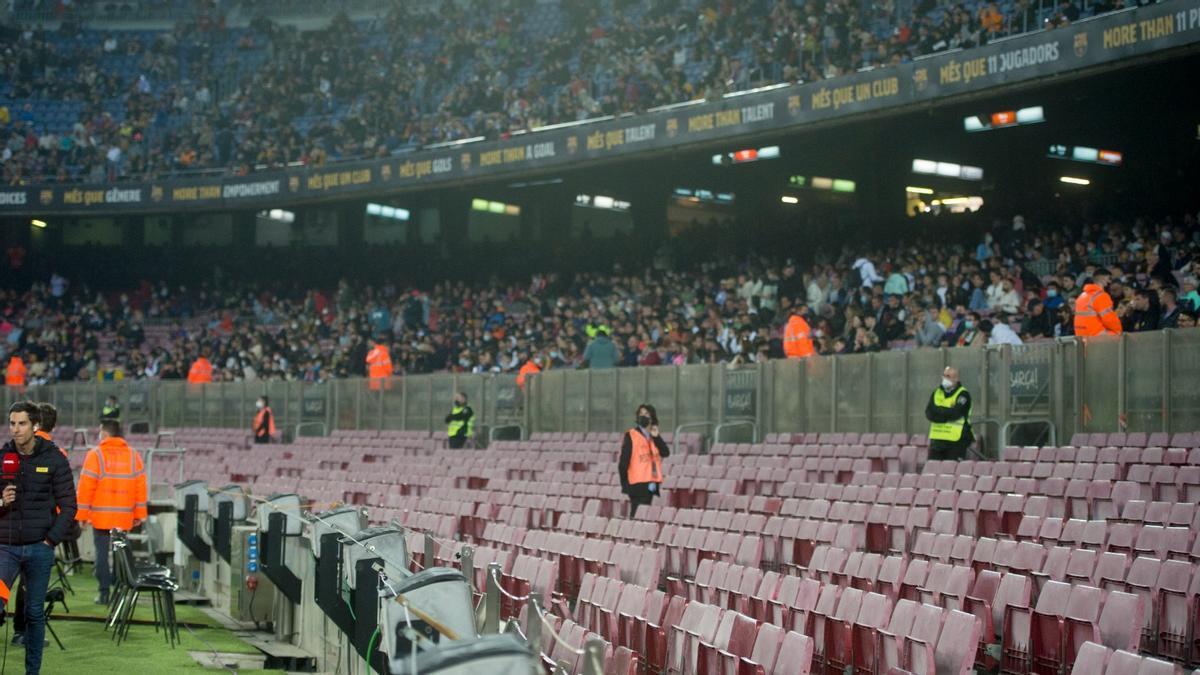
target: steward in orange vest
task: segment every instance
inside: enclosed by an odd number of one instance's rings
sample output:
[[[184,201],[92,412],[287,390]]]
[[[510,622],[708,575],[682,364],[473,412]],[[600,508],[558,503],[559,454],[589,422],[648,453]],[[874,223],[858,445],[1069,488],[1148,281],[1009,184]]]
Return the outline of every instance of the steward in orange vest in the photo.
[[[1106,269],[1098,269],[1093,276],[1093,283],[1085,283],[1082,294],[1076,299],[1074,323],[1075,336],[1086,337],[1101,335],[1120,335],[1123,331],[1120,319],[1113,310],[1113,302],[1106,289],[1110,276]]]
[[[13,354],[8,363],[5,373],[5,385],[11,387],[20,388],[24,388],[26,384],[27,369],[24,362],[19,355]]]
[[[520,367],[516,381],[518,388],[523,391],[528,377],[541,372],[541,369],[534,358],[530,358]]]
[[[204,384],[213,382],[213,367],[211,363],[205,356],[201,355],[191,365],[188,373],[187,380],[189,384]]]
[[[100,445],[88,451],[79,479],[77,520],[92,524],[96,553],[95,572],[99,585],[98,603],[106,603],[112,579],[109,563],[110,529],[130,531],[147,519],[147,484],[141,455],[128,445],[122,436],[120,423],[114,419],[101,422]]]
[[[785,327],[783,339],[783,347],[786,358],[797,359],[806,358],[814,354],[814,348],[812,343],[810,326],[800,313],[800,305],[794,305],[791,316]]]
[[[385,380],[393,376],[393,367],[388,347],[380,339],[373,342],[373,347],[366,356],[366,363],[368,368],[369,386],[371,390],[377,391],[384,387]]]
[[[273,414],[269,406],[269,401],[268,397],[264,395],[257,400],[256,405],[257,411],[255,415],[253,425],[254,443],[265,444],[271,442],[271,437],[276,434],[276,427]]]
[[[97,530],[118,529],[128,531],[147,518],[147,487],[141,455],[127,444],[121,433],[120,424],[114,421],[107,421],[101,424],[101,441],[98,447],[88,451],[79,480],[76,520],[90,523]]]
[[[618,464],[619,474],[623,492],[630,496],[630,518],[634,517],[639,506],[650,504],[655,496],[660,493],[664,476],[661,459],[670,455],[670,449],[659,434],[657,415],[653,406],[645,404],[638,407],[636,425],[624,435]]]

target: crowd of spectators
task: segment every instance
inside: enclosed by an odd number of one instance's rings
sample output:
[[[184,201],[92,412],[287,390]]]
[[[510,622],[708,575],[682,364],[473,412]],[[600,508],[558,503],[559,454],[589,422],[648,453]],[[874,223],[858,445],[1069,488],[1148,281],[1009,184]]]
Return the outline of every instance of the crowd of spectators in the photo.
[[[122,293],[97,293],[58,274],[27,289],[0,289],[0,364],[14,351],[26,359],[32,383],[96,379],[182,379],[196,355],[208,354],[220,381],[279,379],[317,381],[364,374],[366,352],[376,338],[389,345],[396,373],[459,372],[512,372],[531,356],[550,368],[757,362],[782,357],[781,328],[796,308],[812,325],[816,351],[821,355],[944,346],[977,348],[989,344],[1013,344],[1072,335],[1074,301],[1086,280],[1102,267],[1112,272],[1111,294],[1126,331],[1195,327],[1200,303],[1196,278],[1200,265],[1200,227],[1190,214],[1182,219],[1063,228],[1028,224],[1020,216],[996,225],[974,246],[933,242],[820,256],[804,268],[790,260],[712,260],[687,268],[575,275],[539,274],[524,282],[472,284],[449,280],[427,288],[339,283],[335,289],[279,290],[273,286],[227,283],[182,287],[147,283]],[[11,250],[3,265],[21,261]]]
[[[817,81],[942,50],[979,45],[993,38],[1042,27],[1040,1],[1018,0],[1015,5],[940,4],[934,0],[918,0],[907,13],[893,0],[657,0],[617,0],[542,6],[532,0],[476,0],[422,4],[396,1],[376,19],[355,22],[340,13],[323,29],[300,32],[257,15],[246,28],[226,28],[227,2],[195,0],[196,7],[173,30],[152,32],[90,30],[72,20],[69,3],[59,28],[51,32],[32,25],[0,28],[0,162],[5,185],[77,181],[102,182],[206,169],[242,173],[288,165],[385,156],[434,143],[480,136],[493,138],[543,125],[646,109],[776,82]],[[29,103],[46,100],[79,103],[77,119],[51,123]],[[1081,8],[1065,0],[1051,21],[1055,26],[1079,16]],[[1086,12],[1117,9],[1113,0],[1097,0]]]

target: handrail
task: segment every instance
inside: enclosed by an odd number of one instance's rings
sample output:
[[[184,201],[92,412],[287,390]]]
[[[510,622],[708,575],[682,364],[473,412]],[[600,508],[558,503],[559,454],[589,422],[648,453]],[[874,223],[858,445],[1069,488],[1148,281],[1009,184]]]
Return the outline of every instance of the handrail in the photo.
[[[178,446],[175,440],[175,431],[159,431],[156,435],[155,444],[154,448],[158,448],[162,447],[161,443],[164,438],[170,438],[172,445],[169,447],[178,447]]]
[[[1001,448],[1007,447],[1007,441],[1010,427],[1035,424],[1044,424],[1048,427],[1049,433],[1049,445],[1053,446],[1057,445],[1057,433],[1056,426],[1052,419],[1048,418],[1033,418],[1029,419],[1021,419],[1009,420],[1000,427],[999,442]]]
[[[975,436],[977,443],[967,449],[968,454],[979,460],[995,460],[1000,458],[1000,449],[1004,447],[1003,443],[998,441],[999,447],[995,453],[990,457],[977,448],[986,448],[986,437]],[[970,422],[973,429],[980,426],[995,425],[999,431],[1001,425],[1000,420],[989,417],[982,417]]]
[[[529,600],[531,594],[527,594],[523,596],[515,596],[505,590],[497,577],[498,571],[492,568],[489,568],[489,576],[491,576],[498,592],[513,601],[518,602],[524,602]]]
[[[717,423],[712,421],[706,421],[702,422],[698,422],[686,423],[676,426],[673,436],[673,451],[677,451],[680,441],[680,433],[686,428],[703,428],[716,427]],[[705,449],[703,442],[703,435],[702,438],[702,454]]]
[[[605,666],[605,645],[603,641],[598,639],[592,639],[586,640],[582,648],[577,648],[564,640],[554,628],[536,597],[529,602],[532,610],[540,621],[541,625],[558,644],[577,657],[585,657],[582,666],[582,675],[603,675]],[[540,653],[540,644],[530,644],[532,648]]]
[[[322,421],[311,421],[309,422],[303,422],[296,425],[293,438],[298,438],[302,436],[301,431],[306,428],[315,427],[321,429],[320,437],[328,436],[328,426],[326,422]]]
[[[576,656],[584,656],[587,650],[576,648],[564,640],[554,628],[551,622],[547,618],[546,614],[538,603],[534,602],[530,604],[531,609],[536,612],[537,616],[541,621],[544,629],[548,631],[549,635],[565,649]],[[534,645],[535,649],[541,646]]]
[[[491,445],[495,438],[497,430],[504,429],[509,429],[516,428],[519,432],[519,440],[525,440],[528,436],[525,428],[523,424],[514,422],[489,427],[488,432],[488,444]]]
[[[153,476],[153,463],[155,455],[176,455],[180,457],[176,484],[184,482],[185,470],[185,458],[187,451],[185,448],[156,448],[148,449],[145,453],[145,470],[147,489],[149,490],[154,485]]]
[[[736,419],[723,422],[715,426],[713,434],[713,443],[721,442],[720,434],[722,430],[728,428],[748,425],[752,427],[752,437],[751,442],[757,443],[759,436],[759,426],[756,420],[748,419]]]

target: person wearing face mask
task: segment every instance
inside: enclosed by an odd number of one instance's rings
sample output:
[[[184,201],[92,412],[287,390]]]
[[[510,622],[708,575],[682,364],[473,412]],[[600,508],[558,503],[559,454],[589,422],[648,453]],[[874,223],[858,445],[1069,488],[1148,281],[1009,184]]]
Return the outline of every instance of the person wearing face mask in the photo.
[[[929,435],[929,460],[961,460],[965,458],[967,449],[974,441],[970,420],[972,405],[970,395],[960,382],[958,369],[949,366],[944,369],[941,384],[933,392],[925,410],[925,416],[931,423]]]
[[[948,334],[948,345],[953,346],[965,347],[972,346],[983,346],[986,342],[986,336],[983,336],[979,329],[981,321],[980,315],[975,312],[969,312],[960,322],[956,329]]]
[[[517,387],[524,393],[526,383],[529,378],[541,372],[541,368],[536,357],[527,357],[523,354],[518,358],[523,362],[519,370],[516,380]]]
[[[1057,283],[1052,281],[1047,284],[1046,291],[1046,297],[1044,301],[1045,307],[1048,312],[1054,312],[1064,305],[1065,301],[1061,294]]]
[[[254,442],[258,444],[267,444],[271,442],[271,438],[276,434],[276,427],[273,414],[269,406],[269,400],[267,396],[263,394],[256,402],[256,412],[254,418],[253,426]]]
[[[640,505],[649,505],[659,492],[664,477],[661,460],[671,454],[669,448],[660,435],[656,409],[648,404],[641,404],[636,411],[636,426],[628,431],[624,436],[619,457],[618,468],[622,491],[630,497],[630,519],[634,518]]]
[[[120,420],[121,409],[116,396],[109,395],[106,399],[105,403],[101,410],[100,421],[109,420]]]
[[[465,393],[459,391],[455,396],[452,411],[444,418],[447,425],[448,443],[450,449],[462,449],[473,436],[474,422],[474,412],[467,404],[467,397]]]

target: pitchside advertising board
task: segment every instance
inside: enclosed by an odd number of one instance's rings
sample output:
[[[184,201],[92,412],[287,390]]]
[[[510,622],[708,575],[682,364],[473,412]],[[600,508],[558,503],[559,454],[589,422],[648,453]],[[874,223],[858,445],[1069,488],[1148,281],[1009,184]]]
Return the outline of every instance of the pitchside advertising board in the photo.
[[[402,157],[216,179],[170,180],[109,185],[52,185],[0,188],[0,215],[123,212],[173,212],[182,209],[258,207],[373,194],[473,178],[525,172],[720,139],[735,140],[739,135],[794,128],[823,120],[898,107],[1071,72],[1200,42],[1200,0],[1174,0],[1088,19],[1068,27],[1019,36],[977,49],[938,54],[908,63],[814,83],[794,85],[638,116],[627,116],[596,123],[516,135],[503,141],[474,143],[454,149],[419,151]]]

